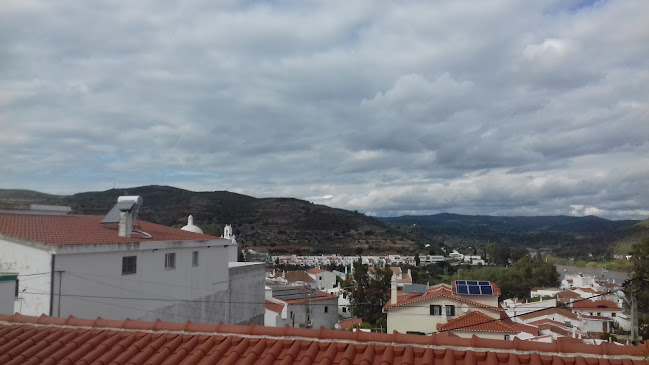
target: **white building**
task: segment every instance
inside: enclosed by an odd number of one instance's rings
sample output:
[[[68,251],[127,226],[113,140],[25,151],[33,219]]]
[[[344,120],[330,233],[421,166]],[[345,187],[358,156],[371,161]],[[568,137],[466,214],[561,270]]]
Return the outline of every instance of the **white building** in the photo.
[[[321,290],[333,289],[336,285],[336,275],[332,272],[322,269],[314,268],[306,271],[307,274],[314,280],[315,284],[315,288]]]
[[[324,327],[330,329],[334,328],[338,320],[338,296],[321,291],[300,287],[280,287],[266,290],[265,321],[266,326],[282,327],[286,325],[293,327],[300,327],[317,328]]]
[[[133,219],[133,213],[141,203],[140,199],[132,202],[121,201],[103,220],[101,216],[13,214],[0,213],[0,271],[18,272],[20,291],[13,310],[29,315],[47,314],[57,316],[73,315],[82,318],[131,319],[178,321],[242,323],[263,323],[263,264],[229,264],[230,259],[236,256],[236,242],[230,239],[219,238]]]

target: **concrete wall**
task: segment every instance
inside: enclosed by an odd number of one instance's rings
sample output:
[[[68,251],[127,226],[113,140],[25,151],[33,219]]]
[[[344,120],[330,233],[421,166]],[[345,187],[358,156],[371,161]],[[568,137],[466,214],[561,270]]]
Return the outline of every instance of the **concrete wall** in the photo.
[[[230,263],[230,286],[229,290],[230,316],[228,323],[237,324],[249,324],[254,323],[260,325],[264,325],[265,297],[265,263],[236,263]]]
[[[12,241],[4,240],[0,238],[0,271],[17,273],[20,284],[20,291],[19,298],[15,302],[13,311],[28,315],[38,316],[42,314],[49,314],[50,304],[49,296],[51,279],[51,253],[46,250],[33,247],[27,244],[19,243]]]
[[[449,320],[474,311],[479,311],[495,319],[500,318],[499,312],[469,306],[467,313],[462,312],[460,306],[464,303],[443,297],[438,297],[404,306],[389,309],[387,317],[387,332],[390,333],[395,330],[401,333],[405,333],[409,331],[420,332],[428,334],[437,330],[437,324],[445,323]],[[442,315],[430,315],[430,305],[442,305]],[[455,305],[455,316],[446,316],[445,305]]]
[[[16,281],[17,275],[6,275],[0,274],[0,314],[14,314],[14,309],[15,295]]]
[[[287,305],[287,318],[281,322],[281,327],[287,324],[290,326],[299,327],[305,323],[310,319],[311,324],[311,328],[319,328],[322,326],[329,329],[333,329],[338,319],[338,312],[337,308],[338,304],[338,298],[333,299],[317,300],[311,301],[309,305],[308,303],[291,304]],[[307,318],[307,308],[309,308],[310,316]]]
[[[217,318],[224,321],[228,318],[227,307],[229,275],[228,262],[228,248],[222,245],[211,245],[207,242],[182,241],[184,242],[163,242],[153,246],[133,244],[127,245],[110,245],[110,252],[74,252],[73,247],[67,254],[56,254],[55,269],[64,272],[55,274],[54,285],[54,315],[59,316],[73,315],[84,318],[95,318],[99,316],[108,319],[119,319],[130,318],[148,320],[159,319],[177,321],[213,322]],[[126,256],[137,256],[137,269],[135,274],[122,275],[122,259]],[[174,269],[165,269],[165,257],[167,253],[176,253]],[[192,266],[192,254],[195,250],[199,252],[199,266]],[[190,303],[186,300],[200,301],[200,303]]]

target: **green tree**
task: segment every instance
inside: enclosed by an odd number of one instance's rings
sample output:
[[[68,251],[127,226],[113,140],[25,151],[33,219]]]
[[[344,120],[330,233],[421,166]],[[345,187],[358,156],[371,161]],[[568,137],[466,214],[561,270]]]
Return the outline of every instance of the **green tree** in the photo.
[[[416,253],[414,257],[415,262],[415,266],[418,267],[420,266],[420,262],[421,262],[419,254],[420,253]]]
[[[646,237],[641,241],[633,245],[632,251],[631,251],[633,267],[633,276],[642,278],[649,279],[649,237]]]
[[[385,314],[382,313],[382,309],[389,299],[392,274],[391,268],[377,268],[372,276],[368,273],[368,267],[364,265],[359,260],[353,263],[353,282],[348,282],[342,285],[347,288],[349,298],[352,309],[352,314],[361,318],[366,322],[371,324],[375,324],[384,322]]]

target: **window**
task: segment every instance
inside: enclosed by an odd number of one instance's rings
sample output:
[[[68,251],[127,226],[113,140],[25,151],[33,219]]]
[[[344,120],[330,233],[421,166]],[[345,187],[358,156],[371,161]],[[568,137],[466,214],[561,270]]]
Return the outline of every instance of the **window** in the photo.
[[[325,306],[324,309],[324,313],[328,313],[328,306]]]
[[[19,296],[19,280],[17,279],[15,283],[15,298],[18,298]]]
[[[347,307],[342,307],[342,312],[345,313],[347,312]]]
[[[510,335],[504,335],[504,340],[510,340]]]
[[[425,335],[425,333],[416,331],[406,331],[406,334],[417,335],[423,335],[421,336]]]
[[[430,315],[441,315],[442,313],[442,309],[441,305],[430,305]]]
[[[199,251],[193,251],[192,254],[192,266],[198,266],[199,261],[198,260],[199,255]]]
[[[455,306],[453,305],[446,305],[445,308],[446,312],[446,316],[455,316]]]
[[[136,256],[127,256],[122,258],[122,275],[133,274],[137,273],[136,272],[136,268],[137,258]]]
[[[165,255],[165,269],[175,269],[175,253],[168,253],[166,254]]]
[[[319,279],[318,280],[322,281],[323,280],[321,275],[320,277],[319,275]]]
[[[616,317],[616,313],[611,313],[612,318],[613,317]]]

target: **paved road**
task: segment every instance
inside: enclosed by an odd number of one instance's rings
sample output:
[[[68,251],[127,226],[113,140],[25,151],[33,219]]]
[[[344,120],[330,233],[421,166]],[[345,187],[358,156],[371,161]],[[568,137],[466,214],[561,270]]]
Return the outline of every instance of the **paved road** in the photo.
[[[580,273],[598,278],[602,278],[602,274],[604,279],[614,280],[615,283],[622,284],[624,281],[629,279],[628,273],[623,272],[603,270],[605,271],[603,273],[601,268],[585,268],[572,266],[560,265],[556,265],[557,271],[560,275],[560,279],[563,280],[564,278],[564,273],[572,275]]]

